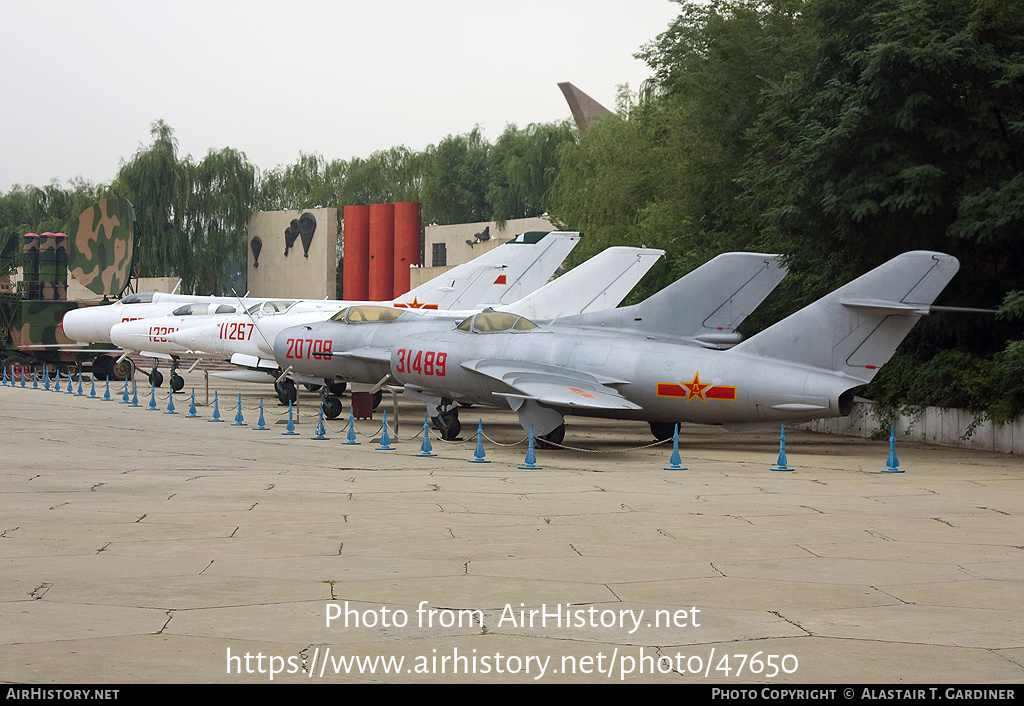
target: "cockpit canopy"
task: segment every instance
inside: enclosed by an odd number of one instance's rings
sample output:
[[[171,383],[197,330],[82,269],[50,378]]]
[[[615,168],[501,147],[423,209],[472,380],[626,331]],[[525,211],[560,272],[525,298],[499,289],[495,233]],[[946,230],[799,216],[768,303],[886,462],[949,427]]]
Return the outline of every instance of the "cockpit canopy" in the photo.
[[[368,323],[389,323],[395,320],[408,311],[392,307],[371,305],[359,305],[349,307],[340,311],[331,317],[331,321],[353,324]]]
[[[291,300],[268,300],[250,306],[247,310],[248,314],[259,316],[267,316],[285,312],[298,302]]]
[[[485,311],[476,314],[464,320],[457,326],[458,330],[477,333],[490,333],[508,331],[525,331],[537,328],[537,325],[528,319],[517,314],[498,311]]]
[[[201,316],[213,314],[234,314],[236,310],[234,306],[224,304],[214,305],[207,303],[199,304],[187,304],[175,309],[171,314],[175,316]]]
[[[144,292],[140,293],[134,293],[121,298],[120,303],[124,305],[143,303],[152,303],[153,299],[153,292]]]

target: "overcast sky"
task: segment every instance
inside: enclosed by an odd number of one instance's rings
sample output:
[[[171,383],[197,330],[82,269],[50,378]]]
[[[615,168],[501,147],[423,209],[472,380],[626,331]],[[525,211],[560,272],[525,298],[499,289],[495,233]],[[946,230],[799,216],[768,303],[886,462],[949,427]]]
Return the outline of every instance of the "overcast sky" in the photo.
[[[360,157],[401,144],[416,150],[479,125],[492,143],[510,122],[521,126],[571,117],[557,83],[568,80],[612,110],[618,85],[628,83],[634,90],[651,74],[646,64],[632,56],[669,26],[680,6],[669,0],[433,0],[333,0],[220,0],[35,2],[0,0],[0,55],[4,96],[0,113],[0,192],[16,184],[45,185],[55,178],[63,184],[78,175],[94,183],[111,181],[120,163],[151,142],[150,124],[161,118],[174,130],[181,156],[203,157],[209,149],[236,148],[261,170],[295,162],[301,152],[317,152],[329,159]]]

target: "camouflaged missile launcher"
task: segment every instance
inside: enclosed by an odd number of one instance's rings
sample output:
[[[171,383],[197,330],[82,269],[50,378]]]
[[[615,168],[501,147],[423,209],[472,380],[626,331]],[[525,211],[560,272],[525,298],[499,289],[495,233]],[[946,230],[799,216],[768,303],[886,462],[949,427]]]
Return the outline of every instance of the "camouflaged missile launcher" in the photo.
[[[71,276],[95,294],[107,297],[119,298],[127,287],[133,271],[136,244],[134,209],[126,198],[114,199],[105,199],[82,213],[69,243],[70,256],[68,266]]]
[[[46,233],[12,237],[0,249],[0,275],[8,285],[0,287],[0,360],[21,360],[31,364],[54,364],[60,367],[78,366],[95,358],[93,369],[99,363],[105,371],[112,363],[112,358],[82,348],[63,334],[61,324],[66,311],[92,304],[67,300],[67,277],[68,273],[97,295],[112,299],[119,298],[127,288],[134,269],[138,235],[131,203],[123,199],[106,199],[82,212],[71,239],[63,234]],[[15,289],[10,283],[10,273],[19,265],[22,269],[22,280]]]

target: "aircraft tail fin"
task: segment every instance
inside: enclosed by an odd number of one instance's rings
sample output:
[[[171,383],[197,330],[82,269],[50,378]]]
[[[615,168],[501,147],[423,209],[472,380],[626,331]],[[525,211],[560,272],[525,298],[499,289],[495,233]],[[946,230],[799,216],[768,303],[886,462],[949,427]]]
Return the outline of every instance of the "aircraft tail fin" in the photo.
[[[543,320],[595,311],[601,311],[615,308],[664,254],[663,250],[648,248],[624,247],[610,247],[523,298],[501,309],[534,319]]]
[[[472,309],[513,303],[544,285],[569,253],[580,241],[581,233],[553,231],[546,233],[526,233],[442,274],[394,300],[398,303],[433,309]]]
[[[732,352],[777,359],[844,374],[867,383],[874,377],[880,367],[890,359],[897,347],[922,315],[929,313],[930,306],[959,269],[959,262],[953,256],[931,251],[915,251],[902,254],[822,298],[733,348]]]
[[[694,338],[711,347],[734,344],[740,339],[735,329],[783,279],[786,273],[780,255],[734,252],[719,255],[640,303],[604,312],[591,313],[579,318],[575,323],[623,328],[647,332],[653,335],[674,338]]]

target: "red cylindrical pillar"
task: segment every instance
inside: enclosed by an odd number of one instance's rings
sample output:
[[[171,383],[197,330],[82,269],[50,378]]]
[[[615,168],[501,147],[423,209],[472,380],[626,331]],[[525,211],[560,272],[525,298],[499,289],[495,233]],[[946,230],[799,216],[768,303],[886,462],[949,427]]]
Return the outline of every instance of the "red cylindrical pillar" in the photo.
[[[417,202],[399,202],[394,205],[394,286],[393,296],[397,297],[411,290],[409,269],[411,265],[420,266],[421,204]]]
[[[369,206],[346,205],[343,210],[343,299],[353,301],[365,301],[369,299]]]
[[[372,301],[385,301],[393,298],[394,264],[394,204],[370,204],[369,209],[369,294],[368,299]]]

